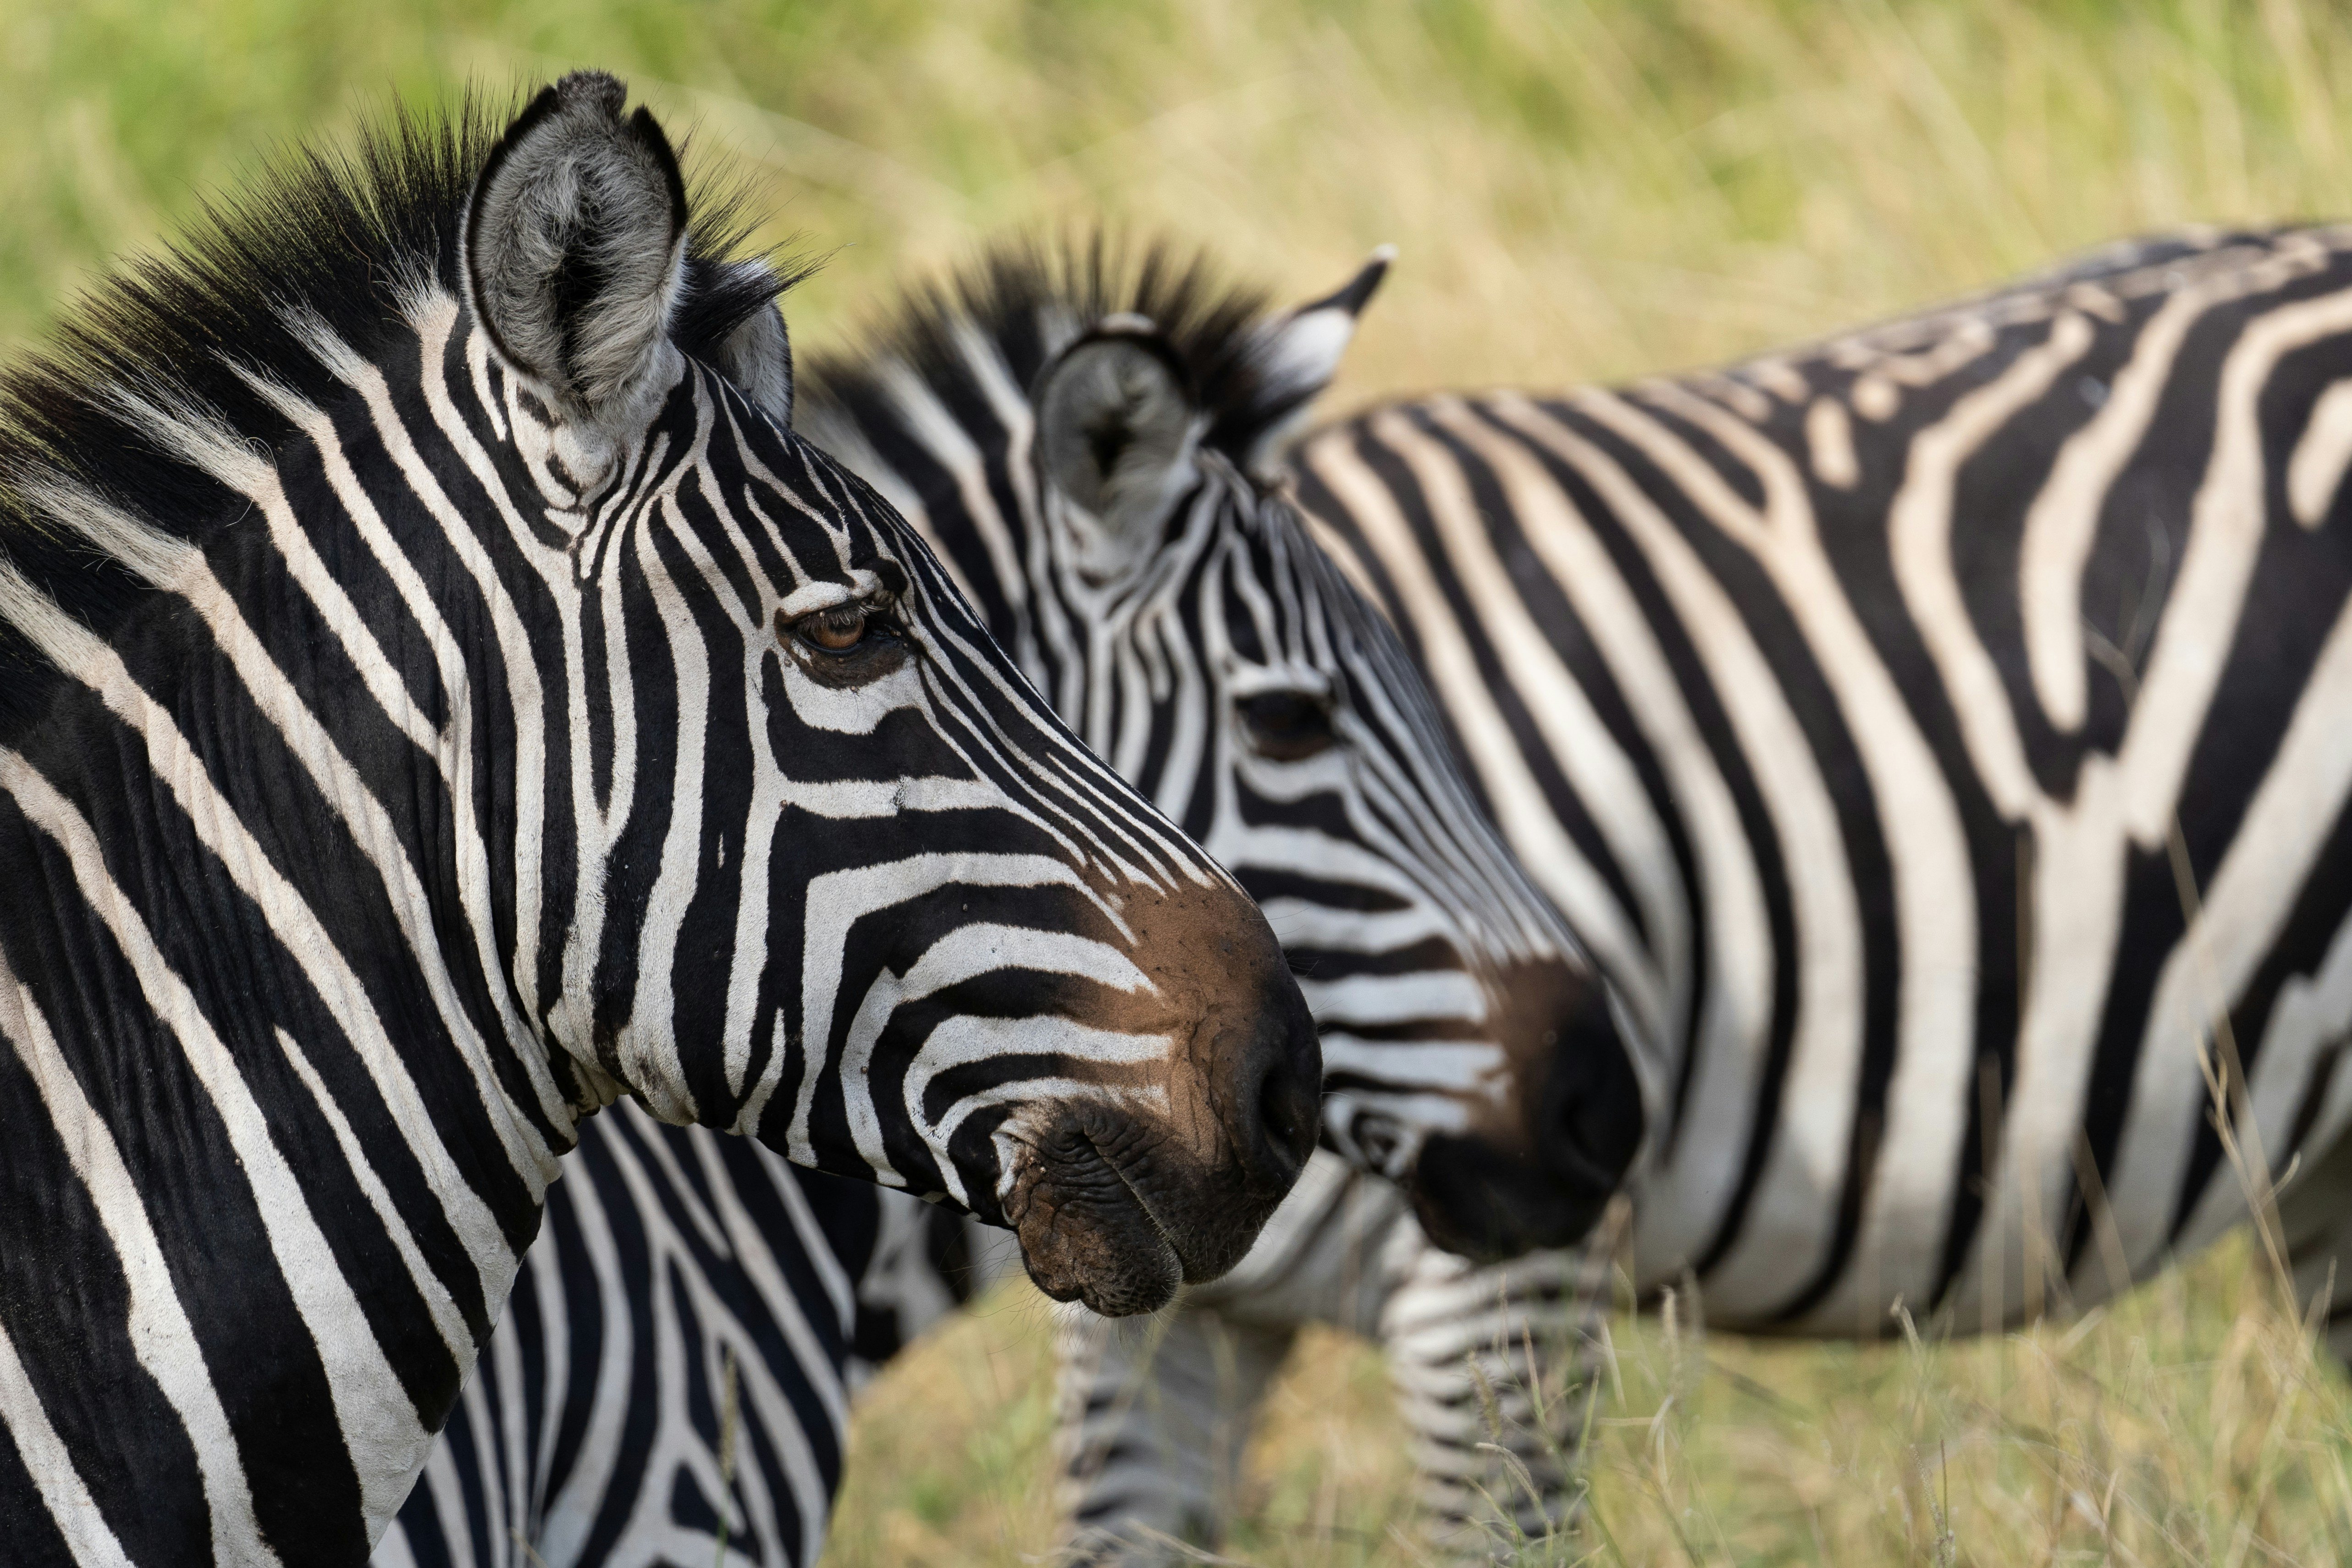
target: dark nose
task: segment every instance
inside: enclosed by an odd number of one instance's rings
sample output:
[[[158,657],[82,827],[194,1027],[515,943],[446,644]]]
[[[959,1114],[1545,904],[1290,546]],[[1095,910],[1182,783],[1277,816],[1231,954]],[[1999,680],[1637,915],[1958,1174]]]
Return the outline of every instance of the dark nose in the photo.
[[[1270,976],[1256,1025],[1236,1067],[1237,1093],[1232,1102],[1232,1133],[1253,1178],[1289,1187],[1312,1152],[1318,1135],[1322,1067],[1318,1030],[1297,987],[1286,970]]]
[[[1580,986],[1577,999],[1541,1036],[1548,1062],[1539,1068],[1541,1089],[1527,1110],[1523,1134],[1500,1137],[1436,1134],[1425,1141],[1414,1171],[1412,1193],[1417,1215],[1429,1237],[1439,1247],[1481,1261],[1501,1260],[1540,1248],[1569,1247],[1581,1240],[1599,1218],[1639,1149],[1645,1122],[1637,1074],[1601,989]]]
[[[1639,1080],[1624,1037],[1618,1026],[1604,989],[1597,984],[1586,989],[1574,1014],[1561,1020],[1533,1131],[1538,1152],[1555,1180],[1572,1190],[1598,1194],[1603,1201],[1621,1184],[1639,1148],[1645,1126]]]

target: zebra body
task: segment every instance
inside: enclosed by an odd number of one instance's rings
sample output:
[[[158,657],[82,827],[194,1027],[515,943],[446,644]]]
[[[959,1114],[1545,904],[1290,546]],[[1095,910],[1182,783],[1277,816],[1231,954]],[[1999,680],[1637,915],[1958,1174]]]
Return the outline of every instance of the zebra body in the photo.
[[[1305,1160],[1319,1071],[1310,1024],[1265,924],[1226,876],[1069,736],[992,646],[916,536],[866,489],[789,432],[790,363],[772,268],[691,240],[686,188],[661,130],[611,79],[583,72],[541,93],[511,122],[395,123],[346,163],[309,158],[164,259],[109,283],[42,358],[8,377],[0,472],[0,881],[17,890],[0,919],[0,1531],[15,1562],[359,1563],[398,1507],[501,1307],[580,1119],[625,1092],[664,1118],[757,1135],[793,1160],[940,1194],[1021,1231],[1030,1268],[1054,1293],[1136,1310],[1234,1261]]]
[[[2126,244],[1989,297],[1726,372],[1570,395],[1447,395],[1375,408],[1311,436],[1289,459],[1318,537],[1404,636],[1517,853],[1613,974],[1652,1047],[1653,1139],[1631,1182],[1633,1279],[1644,1296],[1695,1278],[1712,1327],[1842,1336],[1890,1332],[1895,1305],[1967,1333],[2103,1297],[2241,1220],[2249,1191],[2283,1179],[2277,1239],[2306,1301],[2339,1299],[2352,1165],[2339,1057],[2352,1016],[2342,686],[2352,560],[2340,482],[2352,446],[2352,256],[2332,230]],[[1381,1297],[1343,1206],[1321,1231],[1296,1221],[1318,1183],[1312,1171],[1241,1268],[1155,1320],[1096,1328],[1065,1359],[1072,1509],[1101,1563],[1172,1562],[1154,1535],[1209,1542],[1220,1535],[1259,1392],[1300,1321],[1380,1333],[1405,1378],[1417,1364],[1381,1312],[1415,1313],[1411,1283]],[[1538,1255],[1510,1303],[1482,1290],[1467,1337],[1493,1389],[1557,1387],[1585,1314],[1606,1307],[1605,1277]],[[1444,1426],[1419,1415],[1438,1550],[1475,1556],[1509,1536],[1463,1526],[1481,1511],[1447,1486]],[[1525,1486],[1479,1477],[1537,1537],[1570,1509],[1573,1479],[1536,1462]],[[1506,1412],[1515,1443],[1567,1438],[1572,1399],[1544,1424]],[[2233,1157],[2214,1130],[2212,1081],[2230,1098]]]
[[[2338,230],[2140,241],[1962,305],[1712,374],[1560,396],[1451,395],[1370,411],[1315,437],[1295,455],[1300,498],[1330,549],[1386,608],[1428,672],[1515,848],[1610,969],[1656,1049],[1656,1136],[1633,1183],[1635,1279],[1647,1290],[1694,1274],[1716,1325],[1793,1333],[1883,1334],[1896,1302],[1973,1331],[2115,1292],[2243,1219],[2249,1197],[2300,1171],[2284,1207],[2307,1289],[2326,1282],[2342,1193],[2331,1174],[2352,1094],[2338,1060],[2352,1017],[2352,755],[2339,715],[2352,691],[2352,503],[2340,493],[2352,426],[2352,248]]]
[[[568,1568],[580,1563],[731,1563],[803,1568],[816,1562],[841,1470],[849,1397],[865,1374],[971,1291],[965,1217],[883,1188],[795,1169],[754,1142],[659,1124],[626,1101],[584,1125],[501,1321],[407,1502],[371,1560],[378,1568]]]

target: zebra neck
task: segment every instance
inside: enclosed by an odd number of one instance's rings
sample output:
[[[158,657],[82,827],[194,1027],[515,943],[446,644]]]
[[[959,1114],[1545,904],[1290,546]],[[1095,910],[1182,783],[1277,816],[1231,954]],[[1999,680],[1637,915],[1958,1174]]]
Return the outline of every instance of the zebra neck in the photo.
[[[317,600],[262,562],[273,549],[258,531],[184,560],[177,593],[158,595],[100,640],[51,606],[6,605],[68,676],[42,721],[0,742],[0,885],[29,893],[0,901],[0,1114],[12,1151],[0,1173],[0,1419],[56,1517],[102,1519],[137,1561],[202,1560],[173,1531],[231,1561],[359,1561],[396,1508],[503,1300],[573,1124],[572,1092],[519,1022],[463,884],[471,814],[385,708],[385,672],[350,660],[351,626],[320,635]]]

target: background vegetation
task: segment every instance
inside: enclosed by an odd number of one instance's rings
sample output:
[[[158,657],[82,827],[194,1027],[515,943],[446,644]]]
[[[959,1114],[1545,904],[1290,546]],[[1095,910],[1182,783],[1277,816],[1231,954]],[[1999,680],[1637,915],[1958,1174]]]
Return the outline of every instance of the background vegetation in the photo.
[[[1003,226],[1114,220],[1202,242],[1291,298],[1322,291],[1383,240],[1402,251],[1335,401],[1443,383],[1606,379],[1723,359],[1971,289],[2095,241],[2159,226],[2352,213],[2352,13],[2321,0],[563,0],[551,5],[441,0],[0,0],[0,353],[37,334],[91,268],[154,237],[280,139],[336,133],[393,95],[421,101],[593,63],[620,71],[711,160],[751,178],[775,238],[831,258],[791,303],[803,342],[839,342],[893,278],[945,265]],[[1528,1563],[2339,1563],[2352,1560],[2352,1405],[2247,1248],[2232,1247],[2105,1314],[1982,1345],[1758,1346],[1704,1337],[1685,1302],[1674,1326],[1620,1317],[1597,1399],[1591,1523]],[[1031,1562],[1051,1542],[1043,1304],[1013,1290],[899,1364],[866,1406],[831,1565]],[[1304,1567],[1418,1560],[1396,1537],[1405,1479],[1376,1359],[1358,1344],[1313,1340],[1273,1400],[1236,1559]]]

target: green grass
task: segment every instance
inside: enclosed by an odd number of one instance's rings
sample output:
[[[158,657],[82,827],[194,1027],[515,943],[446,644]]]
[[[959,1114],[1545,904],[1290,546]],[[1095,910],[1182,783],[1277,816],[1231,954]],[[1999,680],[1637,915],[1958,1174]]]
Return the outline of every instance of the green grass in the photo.
[[[1718,360],[1924,303],[2117,235],[2178,223],[2352,213],[2352,14],[2317,0],[1446,0],[1363,5],[1335,0],[702,0],[325,5],[286,0],[0,0],[0,352],[37,335],[93,268],[156,237],[283,138],[340,134],[370,108],[595,63],[620,71],[713,162],[751,181],[772,238],[831,258],[790,304],[803,343],[840,341],[893,277],[945,264],[1003,227],[1111,220],[1198,239],[1295,298],[1328,288],[1383,240],[1402,256],[1338,388],[1340,403],[1420,385],[1613,378]],[[2319,1563],[2352,1561],[2351,1405],[2241,1246],[2094,1318],[1981,1343],[1821,1347],[1745,1343],[1620,1317],[1597,1397],[1591,1525],[1530,1563]],[[905,1361],[865,1407],[831,1566],[1033,1561],[1052,1541],[1043,1306],[1013,1291]],[[1318,1337],[1273,1397],[1234,1555],[1263,1564],[1400,1563],[1405,1471],[1377,1361],[1360,1344]]]

